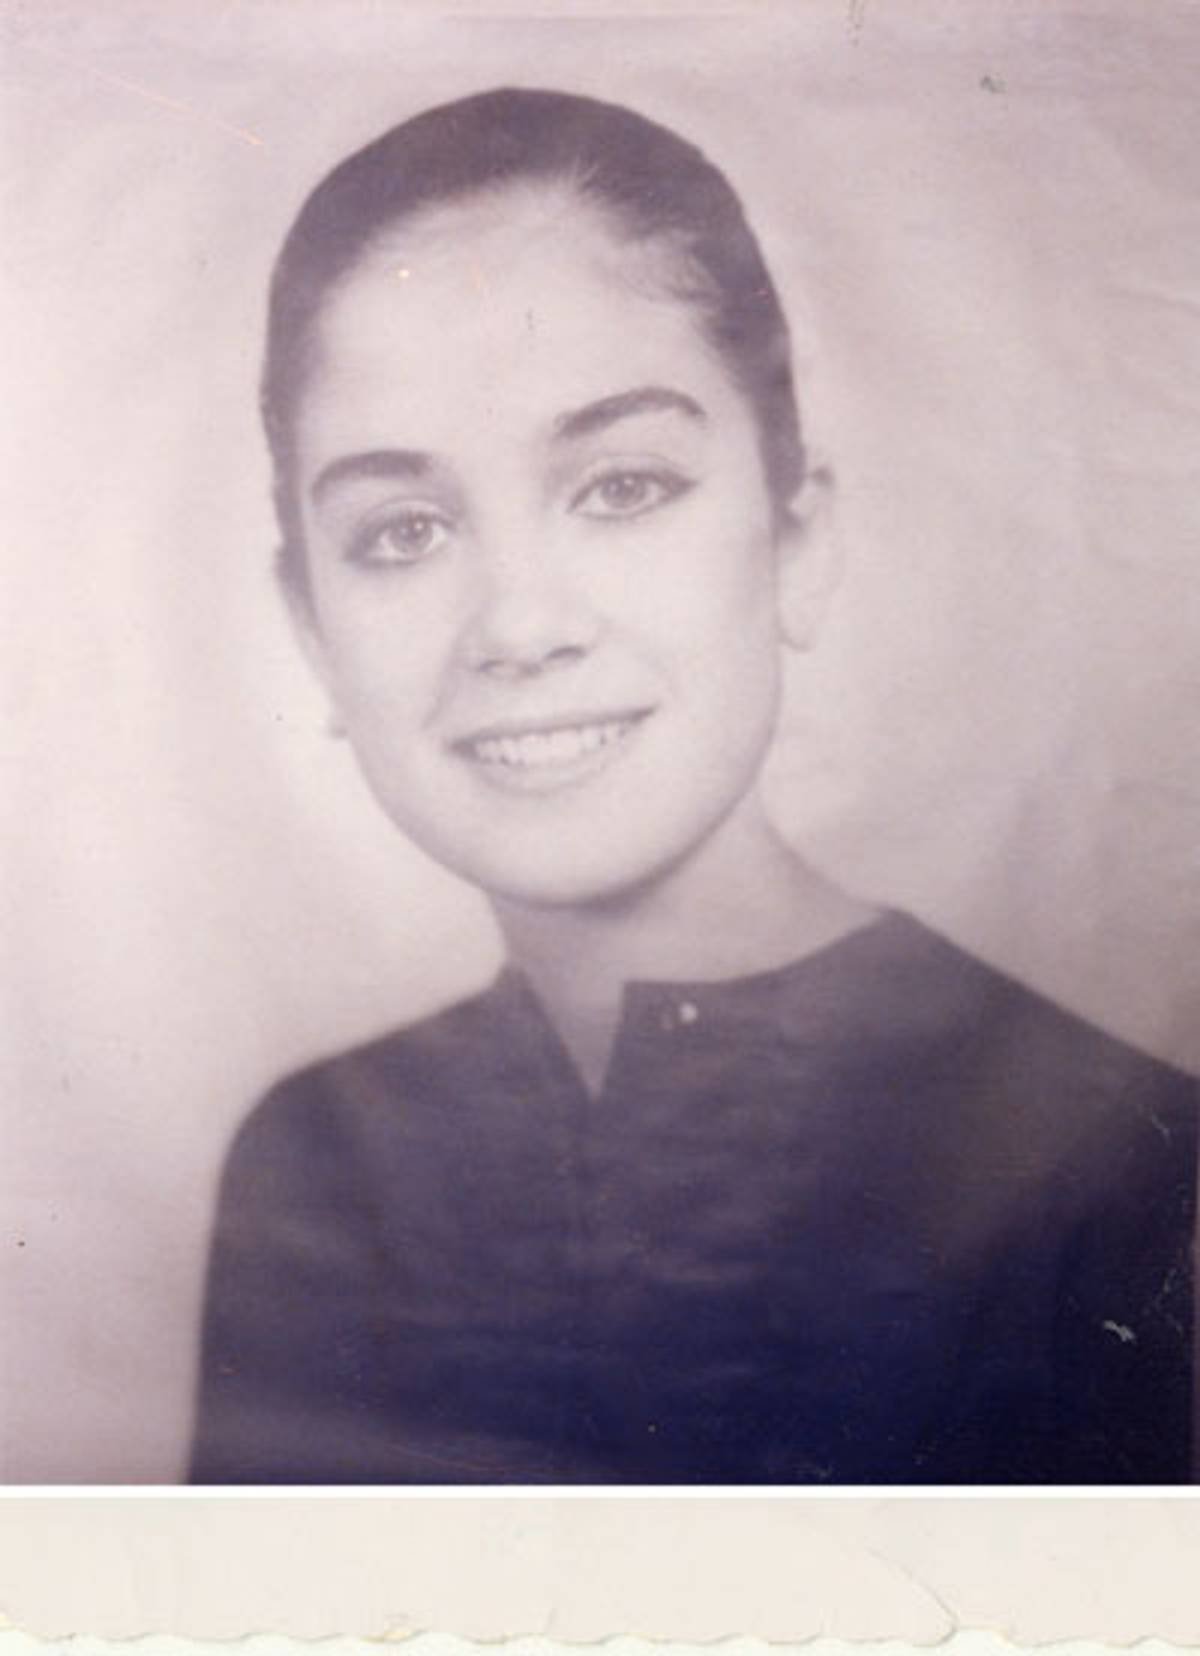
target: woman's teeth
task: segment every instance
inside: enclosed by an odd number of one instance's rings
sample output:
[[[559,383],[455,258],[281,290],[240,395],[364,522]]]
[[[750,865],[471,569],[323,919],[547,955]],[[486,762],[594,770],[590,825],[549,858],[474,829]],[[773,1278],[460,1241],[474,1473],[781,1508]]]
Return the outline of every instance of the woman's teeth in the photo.
[[[604,723],[510,736],[482,738],[469,744],[472,756],[484,763],[525,769],[568,764],[618,740],[631,728],[634,720],[624,719]]]

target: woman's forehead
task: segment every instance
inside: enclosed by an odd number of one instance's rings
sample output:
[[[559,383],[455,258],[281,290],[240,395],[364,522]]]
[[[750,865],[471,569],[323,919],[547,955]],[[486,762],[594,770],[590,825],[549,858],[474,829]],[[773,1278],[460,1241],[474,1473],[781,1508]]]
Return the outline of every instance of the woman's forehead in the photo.
[[[334,287],[331,300],[363,274],[386,272],[403,281],[419,281],[427,287],[442,278],[449,298],[465,271],[476,288],[519,274],[534,287],[550,271],[560,275],[565,261],[578,275],[585,267],[592,276],[650,297],[685,303],[684,294],[694,297],[697,284],[691,261],[670,232],[634,236],[620,223],[614,209],[585,195],[578,183],[568,179],[519,180],[429,206],[395,224],[382,228]]]
[[[386,390],[398,402],[406,382],[441,400],[465,394],[499,400],[528,391],[568,399],[591,390],[626,358],[654,379],[654,370],[684,372],[695,380],[726,379],[723,367],[703,337],[694,308],[665,284],[645,244],[619,240],[593,209],[561,189],[498,194],[457,204],[382,236],[331,293],[317,323],[313,369],[301,423],[320,417],[315,405],[333,396],[360,404]]]

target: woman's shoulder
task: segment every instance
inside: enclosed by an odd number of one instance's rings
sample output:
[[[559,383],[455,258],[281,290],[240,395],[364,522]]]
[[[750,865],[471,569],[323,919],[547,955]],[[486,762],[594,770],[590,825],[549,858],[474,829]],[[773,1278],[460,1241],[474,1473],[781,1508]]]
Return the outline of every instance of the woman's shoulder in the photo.
[[[354,1145],[360,1149],[381,1132],[419,1134],[423,1121],[444,1119],[447,1106],[462,1102],[465,1086],[478,1085],[480,1069],[493,1055],[502,1030],[513,1014],[513,994],[507,975],[502,973],[491,985],[426,1016],[328,1054],[286,1074],[266,1091],[241,1123],[230,1157],[277,1156],[284,1146],[309,1159]]]
[[[894,912],[877,927],[856,973],[865,1004],[861,1018],[872,1026],[880,1047],[901,1070],[921,1054],[924,1073],[955,1078],[955,1091],[968,1116],[1003,1113],[1015,1145],[1024,1140],[1026,1150],[1045,1140],[1097,1141],[1115,1136],[1190,1157],[1200,1093],[1198,1078],[1095,1022],[999,965],[986,961],[910,915]]]
[[[903,910],[889,909],[875,923],[840,946],[840,968],[856,983],[861,999],[860,1016],[873,1011],[878,1026],[973,1029],[980,1035],[1031,1038],[1078,1060],[1082,1056],[1195,1084],[1181,1069],[1118,1034],[1105,1029],[1058,998]]]
[[[945,1170],[986,1163],[1017,1174],[1077,1164],[1081,1155],[1107,1167],[1126,1159],[1157,1165],[1173,1178],[1193,1164],[1199,1086],[1196,1078],[1133,1044],[903,911],[890,908],[861,930],[777,973],[749,981],[720,1006],[744,1053],[770,1051],[772,1073],[825,1074],[831,1095],[889,1143],[912,1138]]]

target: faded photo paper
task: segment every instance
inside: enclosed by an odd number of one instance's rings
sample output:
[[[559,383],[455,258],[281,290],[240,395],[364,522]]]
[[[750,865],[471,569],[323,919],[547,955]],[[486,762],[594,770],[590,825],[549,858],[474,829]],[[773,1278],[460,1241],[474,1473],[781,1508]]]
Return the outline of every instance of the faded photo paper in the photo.
[[[776,1646],[799,1641],[904,1641],[887,1649],[939,1647],[974,1629],[1022,1650],[1082,1638],[1121,1648],[1153,1637],[1193,1648],[1200,1637],[1200,1585],[1196,1580],[1197,1506],[1189,1497],[912,1497],[886,1499],[704,1495],[448,1496],[270,1494],[15,1498],[0,1504],[0,1604],[14,1627],[41,1638],[171,1636],[226,1641],[271,1631],[300,1641],[345,1636],[394,1643],[432,1632],[475,1641],[534,1638],[574,1649],[628,1635],[724,1649],[737,1638]],[[978,1640],[960,1656],[978,1656]]]
[[[404,7],[353,0],[8,1],[4,18],[6,323],[10,449],[2,650],[10,707],[6,801],[3,1479],[12,1486],[201,1485],[751,1488],[1178,1486],[1191,1481],[1196,1070],[1200,1069],[1200,703],[1197,10],[1179,3]]]
[[[1014,1648],[997,1635],[963,1633],[943,1644],[949,1656],[1005,1656]],[[481,1647],[449,1635],[428,1634],[414,1637],[407,1645],[413,1656],[469,1656]],[[701,1646],[677,1642],[652,1644],[642,1639],[622,1638],[605,1645],[617,1656],[650,1656],[650,1652],[661,1652],[663,1656],[694,1656]],[[0,1633],[0,1656],[49,1656],[68,1647],[63,1643],[45,1644],[16,1633]],[[217,1647],[174,1639],[149,1639],[143,1644],[148,1656],[203,1656]],[[570,1647],[539,1637],[511,1641],[503,1646],[505,1656],[554,1656]],[[253,1656],[291,1656],[310,1648],[279,1637],[259,1636],[248,1645]],[[811,1656],[841,1656],[864,1648],[824,1636],[803,1646]],[[125,1647],[106,1640],[88,1638],[71,1642],[69,1648],[80,1656],[113,1656]],[[323,1647],[333,1656],[364,1656],[377,1646],[346,1638],[327,1641]],[[1053,1647],[1059,1656],[1093,1656],[1107,1648],[1098,1642],[1081,1640]],[[738,1638],[722,1645],[730,1656],[761,1656],[767,1647],[757,1640]],[[1155,1640],[1145,1642],[1146,1656],[1166,1656],[1177,1647]],[[794,1656],[798,1645],[772,1646],[784,1656]],[[913,1646],[889,1643],[886,1648],[899,1655]]]

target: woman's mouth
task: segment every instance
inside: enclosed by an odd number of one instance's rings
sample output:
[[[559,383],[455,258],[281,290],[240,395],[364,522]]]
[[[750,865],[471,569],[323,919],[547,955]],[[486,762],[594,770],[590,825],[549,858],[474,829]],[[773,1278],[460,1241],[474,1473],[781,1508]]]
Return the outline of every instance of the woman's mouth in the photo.
[[[454,743],[455,749],[498,783],[521,786],[560,785],[591,775],[611,759],[648,715],[648,710],[530,728],[512,726],[485,730]]]

